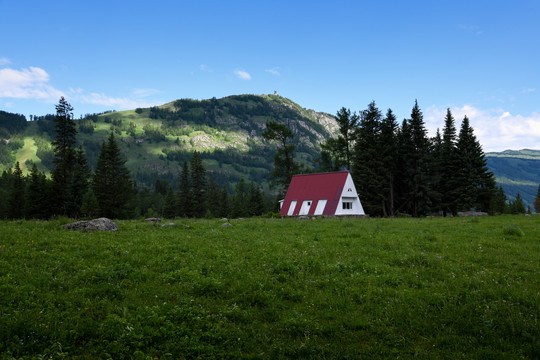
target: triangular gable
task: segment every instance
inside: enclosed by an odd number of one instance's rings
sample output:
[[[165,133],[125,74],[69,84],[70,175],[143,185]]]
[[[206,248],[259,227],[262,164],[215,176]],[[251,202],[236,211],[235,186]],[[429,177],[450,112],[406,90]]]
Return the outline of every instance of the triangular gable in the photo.
[[[339,172],[297,175],[293,176],[281,209],[281,215],[284,216],[289,213],[292,215],[298,215],[305,200],[313,202],[308,213],[313,215],[319,201],[322,200],[327,200],[323,215],[331,215],[335,214],[338,205],[349,173],[348,171],[341,171]],[[296,205],[292,213],[288,212],[292,201],[296,201]]]

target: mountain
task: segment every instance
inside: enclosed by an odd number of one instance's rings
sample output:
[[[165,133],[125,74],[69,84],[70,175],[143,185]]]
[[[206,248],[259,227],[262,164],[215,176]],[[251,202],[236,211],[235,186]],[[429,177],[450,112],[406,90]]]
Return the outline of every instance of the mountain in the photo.
[[[111,131],[115,132],[119,144],[127,159],[127,165],[136,181],[152,188],[157,179],[166,180],[174,186],[178,183],[180,170],[184,161],[189,161],[194,150],[200,151],[204,166],[213,174],[217,182],[222,184],[233,183],[242,178],[267,185],[269,173],[273,165],[274,145],[263,140],[262,135],[266,122],[272,120],[289,126],[293,132],[297,160],[309,167],[313,166],[320,152],[319,144],[327,138],[335,135],[338,127],[334,117],[328,114],[307,110],[290,100],[278,95],[238,95],[218,99],[214,98],[206,100],[181,99],[160,106],[90,115],[78,120],[78,141],[84,148],[91,166],[95,166],[99,150]],[[53,152],[50,143],[53,137],[53,115],[47,115],[28,122],[26,127],[10,140],[9,144],[3,144],[4,148],[8,147],[25,170],[35,162],[41,170],[49,171],[52,167]],[[0,171],[11,166],[14,159],[5,159],[0,165]]]
[[[494,152],[486,153],[487,164],[490,170],[495,174],[496,180],[498,185],[502,186],[509,199],[514,199],[519,191],[524,202],[525,206],[532,206],[540,184],[540,150],[522,149],[524,150],[508,150],[501,152]]]

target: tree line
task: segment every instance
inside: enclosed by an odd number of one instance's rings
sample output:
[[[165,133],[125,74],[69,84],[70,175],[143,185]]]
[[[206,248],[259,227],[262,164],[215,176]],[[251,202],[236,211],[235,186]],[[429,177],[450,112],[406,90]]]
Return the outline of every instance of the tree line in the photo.
[[[323,141],[317,168],[309,170],[301,166],[295,159],[292,140],[293,135],[286,125],[268,121],[264,137],[277,145],[272,173],[273,185],[283,192],[295,173],[350,170],[365,211],[372,216],[393,216],[404,214],[416,217],[430,214],[457,215],[458,211],[476,210],[492,213],[514,213],[525,212],[519,193],[516,200],[508,203],[502,187],[496,187],[494,175],[489,171],[483,150],[466,115],[458,132],[451,110],[447,110],[444,128],[433,137],[428,137],[422,113],[417,101],[413,106],[410,117],[399,124],[391,108],[383,115],[373,100],[365,110],[356,113],[342,107],[336,114],[339,130],[338,136]]]

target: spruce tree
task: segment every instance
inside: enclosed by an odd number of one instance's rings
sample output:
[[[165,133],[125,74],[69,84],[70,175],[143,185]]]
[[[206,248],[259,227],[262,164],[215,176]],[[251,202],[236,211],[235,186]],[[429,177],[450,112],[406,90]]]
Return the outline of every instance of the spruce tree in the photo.
[[[203,165],[199,154],[196,150],[193,154],[191,161],[191,188],[193,216],[200,218],[204,217],[206,212],[207,207],[206,200],[206,170]]]
[[[247,201],[246,201],[248,196],[245,181],[242,177],[237,184],[235,188],[235,193],[232,202],[231,217],[236,218],[249,216]]]
[[[388,109],[386,116],[381,123],[380,140],[382,168],[382,187],[386,193],[384,202],[383,203],[383,216],[395,216],[395,183],[397,167],[398,155],[397,132],[398,126],[396,118],[391,109]]]
[[[248,199],[247,199],[249,214],[251,216],[259,216],[263,214],[264,210],[264,206],[262,193],[260,187],[251,181],[249,185]]]
[[[173,190],[170,186],[166,193],[165,200],[163,210],[163,217],[170,219],[175,217],[176,210],[176,206],[174,192]]]
[[[177,209],[177,215],[181,217],[191,217],[192,215],[191,185],[190,180],[190,176],[188,163],[184,162],[181,174],[179,189],[177,195],[176,203]]]
[[[440,155],[441,167],[440,188],[439,190],[441,194],[441,206],[445,217],[448,209],[451,211],[452,215],[456,215],[457,211],[459,195],[458,191],[460,186],[459,182],[460,180],[458,176],[461,167],[456,145],[457,141],[457,136],[455,124],[455,121],[451,113],[450,109],[447,109],[447,114],[445,118],[445,125],[443,132],[441,151]]]
[[[72,174],[68,188],[70,196],[66,201],[66,214],[71,217],[78,218],[80,215],[80,211],[84,196],[88,190],[89,184],[89,180],[91,176],[91,171],[86,159],[86,157],[82,146],[78,146],[80,147],[75,151],[73,167],[72,168]]]
[[[208,177],[206,193],[207,207],[207,211],[214,217],[220,216],[221,202],[221,197],[222,193],[220,188],[215,179],[213,173],[209,173]]]
[[[534,200],[534,204],[533,205],[536,213],[540,213],[540,184],[536,195]]]
[[[17,161],[13,170],[12,175],[11,189],[9,198],[8,207],[8,218],[13,219],[20,219],[24,217],[24,211],[25,189],[25,179],[20,168],[19,162]]]
[[[52,143],[54,152],[54,158],[53,162],[55,166],[52,172],[52,182],[54,198],[54,208],[56,213],[63,214],[67,214],[67,202],[71,196],[70,191],[70,186],[72,179],[75,154],[76,135],[77,133],[75,122],[73,120],[73,108],[62,96],[56,108],[56,115],[54,119],[55,129],[55,138]]]
[[[458,174],[459,192],[459,207],[463,210],[468,210],[474,207],[480,210],[488,211],[491,202],[491,198],[496,192],[494,174],[488,170],[487,161],[480,144],[477,140],[469,123],[469,119],[465,116],[462,123],[457,144],[457,150],[460,166]]]
[[[25,204],[24,208],[25,218],[30,219],[45,219],[49,217],[49,206],[48,202],[49,188],[49,184],[44,173],[40,172],[34,163],[29,176],[29,177],[26,189]]]
[[[130,202],[135,194],[134,185],[131,180],[129,171],[125,166],[126,161],[122,157],[113,132],[111,132],[107,142],[103,144],[98,157],[95,173],[93,179],[93,189],[95,196],[98,201],[100,212],[103,216],[110,218],[128,218],[131,214]]]
[[[411,113],[411,117],[408,123],[410,127],[411,145],[411,152],[405,154],[405,164],[406,168],[405,179],[407,190],[406,195],[410,202],[412,215],[417,217],[426,213],[430,205],[430,200],[429,196],[430,192],[429,165],[429,141],[427,137],[427,132],[423,119],[423,115],[416,101]]]
[[[354,162],[352,170],[353,178],[365,211],[372,216],[382,216],[384,204],[387,198],[388,190],[385,180],[385,172],[383,168],[383,161],[381,155],[383,145],[380,139],[382,114],[375,104],[375,102],[371,102],[366,110],[361,113],[354,150]]]

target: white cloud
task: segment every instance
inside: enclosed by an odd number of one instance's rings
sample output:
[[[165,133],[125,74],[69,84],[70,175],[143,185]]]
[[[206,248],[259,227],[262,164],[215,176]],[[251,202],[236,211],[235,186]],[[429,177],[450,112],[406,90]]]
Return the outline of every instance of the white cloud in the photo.
[[[160,93],[162,91],[155,89],[150,88],[146,89],[137,89],[133,90],[133,94],[138,97],[142,98],[143,97],[147,97],[156,94]]]
[[[271,74],[279,77],[280,76],[282,75],[280,74],[279,69],[281,68],[277,67],[273,67],[275,68],[265,70],[265,72],[267,72]]]
[[[522,94],[534,92],[538,89],[534,88],[527,88],[529,89],[525,89],[521,91]]]
[[[0,66],[2,66],[10,64],[11,62],[8,58],[4,57],[0,57]]]
[[[243,70],[235,70],[234,73],[239,79],[245,80],[249,80],[251,79],[251,75],[247,72]]]
[[[96,93],[84,94],[79,88],[79,93],[73,97],[83,103],[91,104],[96,105],[101,105],[109,107],[113,109],[119,109],[123,110],[130,109],[134,109],[138,107],[148,107],[152,106],[157,105],[155,102],[151,102],[128,98],[117,98],[108,96],[102,93]]]
[[[213,71],[209,66],[205,64],[201,64],[199,67],[200,70],[204,72],[211,72]]]
[[[485,110],[476,108],[470,105],[465,105],[461,107],[450,107],[452,114],[456,120],[456,127],[459,134],[459,131],[462,119],[467,116],[476,136],[483,148],[484,152],[497,151],[501,151],[509,149],[516,150],[525,148],[540,149],[540,113],[535,112],[529,115],[513,114],[500,108],[496,109],[489,109]],[[424,111],[425,117],[426,125],[431,135],[435,134],[436,128],[443,129],[444,125],[444,119],[446,115],[446,108],[433,106]]]
[[[65,94],[61,91],[56,89],[48,84],[49,80],[49,74],[44,70],[37,67],[31,67],[27,69],[16,70],[9,68],[0,69],[0,97],[8,98],[31,99],[31,98],[49,101],[56,101]]]

